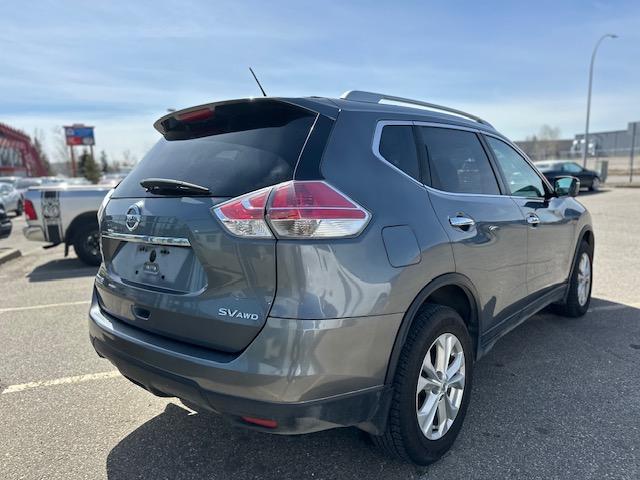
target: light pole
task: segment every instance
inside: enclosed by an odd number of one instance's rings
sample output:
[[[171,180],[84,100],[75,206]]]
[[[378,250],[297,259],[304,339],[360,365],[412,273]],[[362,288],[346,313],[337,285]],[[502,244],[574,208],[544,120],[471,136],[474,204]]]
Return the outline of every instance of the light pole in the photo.
[[[618,36],[614,34],[605,34],[600,38],[596,44],[592,53],[589,73],[588,96],[587,104],[586,123],[584,139],[583,162],[583,167],[587,168],[586,167],[588,149],[588,145],[590,112],[592,86],[593,74],[594,62],[597,51],[600,45],[606,38],[610,38],[614,39]]]

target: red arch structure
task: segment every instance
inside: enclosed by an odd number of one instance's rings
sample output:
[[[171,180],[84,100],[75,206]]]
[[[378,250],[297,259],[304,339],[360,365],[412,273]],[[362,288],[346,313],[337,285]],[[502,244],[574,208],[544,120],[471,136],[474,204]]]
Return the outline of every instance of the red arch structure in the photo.
[[[6,124],[0,123],[0,176],[44,176],[48,174],[45,166],[41,161],[37,151],[34,147],[29,136],[20,131],[10,127]]]

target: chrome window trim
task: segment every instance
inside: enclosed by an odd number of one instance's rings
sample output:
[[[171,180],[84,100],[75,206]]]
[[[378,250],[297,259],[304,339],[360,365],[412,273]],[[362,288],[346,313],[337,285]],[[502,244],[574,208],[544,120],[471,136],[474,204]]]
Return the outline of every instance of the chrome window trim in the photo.
[[[112,232],[103,232],[101,236],[107,238],[135,243],[143,243],[147,244],[167,246],[190,247],[191,245],[189,239],[182,237],[167,237],[157,236],[139,235],[122,233]]]

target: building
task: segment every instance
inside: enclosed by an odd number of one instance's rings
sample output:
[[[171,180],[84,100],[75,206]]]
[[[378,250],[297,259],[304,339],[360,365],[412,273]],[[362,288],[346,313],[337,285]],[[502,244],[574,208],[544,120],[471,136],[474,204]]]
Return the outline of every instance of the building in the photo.
[[[599,157],[629,157],[633,145],[635,153],[640,149],[640,121],[628,123],[627,129],[621,130],[589,133],[589,155]],[[584,140],[584,134],[576,134],[571,147],[571,153],[576,154],[581,154],[583,150]],[[634,125],[635,127],[635,142],[633,142]]]
[[[515,142],[527,155],[531,159],[535,161],[542,160],[560,159],[566,157],[571,148],[573,143],[573,139],[555,139],[553,140],[539,139],[535,138]]]
[[[12,128],[4,124],[0,123],[0,176],[43,176],[47,175],[47,170],[45,165],[43,164],[37,151],[33,145],[29,136],[18,130]]]

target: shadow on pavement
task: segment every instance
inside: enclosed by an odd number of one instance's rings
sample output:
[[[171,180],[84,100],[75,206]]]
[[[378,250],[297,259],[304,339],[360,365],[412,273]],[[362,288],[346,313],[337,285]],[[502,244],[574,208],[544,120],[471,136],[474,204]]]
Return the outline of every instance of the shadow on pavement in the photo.
[[[29,282],[40,282],[63,279],[94,276],[97,271],[97,267],[88,266],[76,258],[65,258],[48,261],[50,262],[39,265],[28,274]]]
[[[265,434],[232,426],[213,414],[195,414],[170,403],[164,412],[141,425],[118,443],[107,456],[106,469],[110,480],[134,478],[258,478],[262,479],[307,478],[371,479],[390,478],[554,478],[559,475],[565,478],[601,478],[609,472],[624,472],[624,478],[633,478],[638,469],[636,453],[637,435],[628,425],[640,418],[640,402],[618,401],[614,398],[640,398],[640,382],[635,372],[640,368],[640,309],[599,299],[593,299],[591,312],[581,318],[565,318],[543,311],[504,337],[476,366],[471,404],[460,435],[453,447],[440,461],[424,469],[391,460],[383,456],[362,433],[354,428],[339,429],[301,436],[288,437]]]
[[[110,480],[137,478],[258,478],[262,479],[337,478],[346,478],[359,471],[367,471],[367,478],[412,478],[420,473],[415,467],[382,459],[363,433],[354,428],[345,428],[299,436],[283,436],[266,434],[233,426],[214,414],[194,414],[174,404],[169,404],[163,413],[145,423],[119,443],[109,454],[107,460],[107,473]],[[375,465],[380,477],[371,475],[371,465]]]

